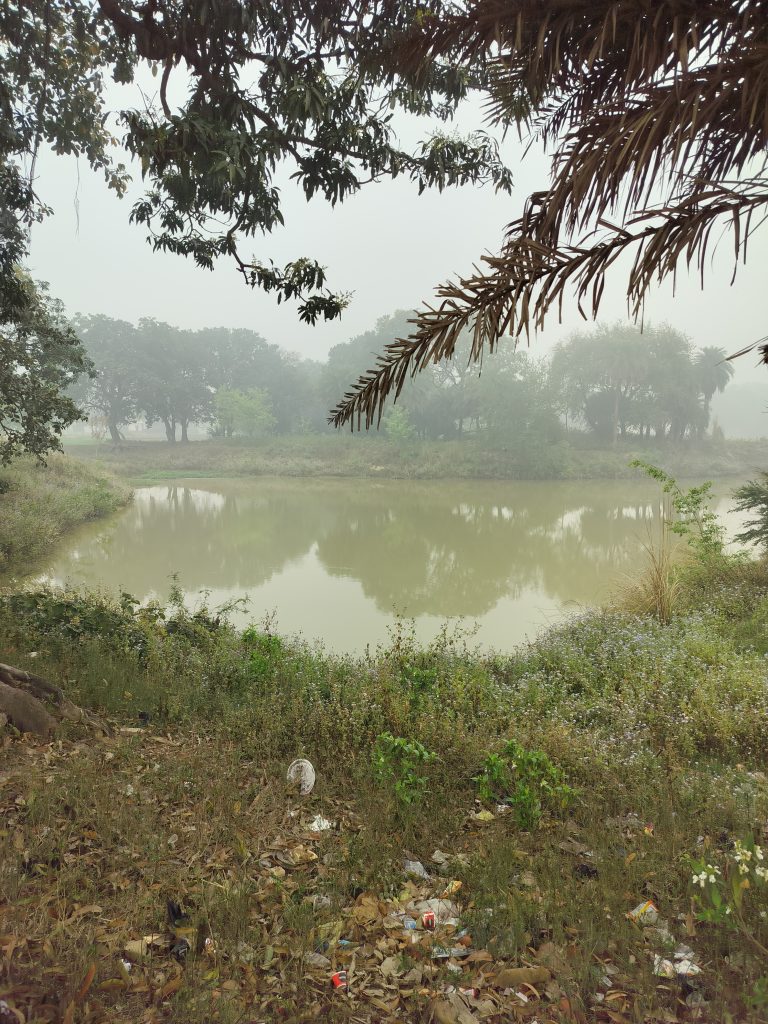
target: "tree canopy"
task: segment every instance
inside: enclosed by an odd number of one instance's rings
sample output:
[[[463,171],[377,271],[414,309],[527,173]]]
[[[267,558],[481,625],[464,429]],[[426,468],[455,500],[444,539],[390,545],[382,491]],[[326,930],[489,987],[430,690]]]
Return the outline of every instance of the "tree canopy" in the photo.
[[[574,335],[555,350],[550,361],[507,346],[485,365],[482,377],[468,360],[471,338],[461,339],[455,360],[430,366],[382,420],[388,439],[406,445],[415,440],[458,440],[469,437],[488,447],[504,447],[530,464],[568,435],[585,433],[596,445],[653,440],[674,442],[703,437],[709,425],[711,397],[727,385],[732,372],[722,349],[709,347],[696,351],[686,335],[668,325],[648,326],[642,339],[637,326],[617,323]],[[408,322],[409,312],[401,310],[379,319],[372,329],[331,349],[326,363],[304,360],[267,342],[253,331],[218,328],[189,331],[142,317],[135,325],[101,316],[79,317],[74,321],[95,371],[71,392],[118,444],[124,426],[143,419],[149,426],[162,422],[168,442],[187,441],[190,424],[207,424],[210,435],[225,439],[331,430],[324,416],[328,398],[342,381],[364,368],[372,354]]]
[[[750,231],[764,220],[768,201],[765,155],[768,148],[768,6],[767,0],[664,0],[650,5],[646,0],[565,0],[556,4],[511,0],[471,0],[432,7],[388,51],[390,66],[418,80],[437,65],[485,69],[488,120],[500,127],[515,125],[553,150],[550,182],[528,197],[522,216],[508,226],[501,253],[483,258],[487,269],[438,288],[438,304],[426,307],[413,319],[410,334],[388,344],[372,369],[363,375],[331,413],[334,425],[377,422],[388,394],[399,395],[406,379],[432,363],[453,356],[461,332],[471,331],[471,359],[478,360],[505,335],[516,337],[542,327],[551,309],[560,309],[571,289],[583,316],[597,315],[609,270],[622,255],[631,259],[626,291],[632,313],[639,314],[649,286],[689,265],[703,273],[711,245],[724,229],[731,231],[735,263],[745,258]]]
[[[439,63],[413,87],[409,76],[392,69],[386,61],[388,45],[422,17],[419,3],[381,0],[363,4],[348,0],[337,3],[279,0],[262,3],[212,3],[208,0],[97,0],[34,0],[0,8],[0,32],[7,48],[0,74],[0,160],[25,190],[20,219],[45,213],[44,198],[34,194],[34,163],[40,145],[84,156],[118,194],[125,191],[127,175],[113,131],[139,166],[147,188],[130,217],[147,228],[153,248],[187,255],[207,269],[221,256],[229,256],[248,284],[275,293],[278,301],[298,299],[301,320],[338,317],[347,299],[326,286],[325,269],[304,253],[281,268],[244,250],[253,238],[268,233],[283,222],[278,172],[285,167],[310,199],[317,194],[335,205],[371,182],[404,174],[420,189],[488,181],[509,191],[512,177],[500,161],[495,141],[481,130],[465,138],[435,129],[412,152],[399,147],[391,120],[396,109],[428,116],[437,124],[448,121],[473,82],[470,72]],[[105,82],[132,82],[143,65],[156,74],[157,92],[153,98],[137,90],[135,107],[118,110],[116,123],[107,117]],[[184,88],[187,96],[179,104],[172,97]]]

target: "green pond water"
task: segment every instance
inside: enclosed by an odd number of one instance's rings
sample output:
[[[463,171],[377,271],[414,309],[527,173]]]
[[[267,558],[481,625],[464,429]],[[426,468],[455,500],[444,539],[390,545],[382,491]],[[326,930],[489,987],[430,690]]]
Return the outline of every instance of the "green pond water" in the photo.
[[[122,512],[78,530],[34,576],[58,584],[71,583],[130,593],[142,600],[167,598],[174,573],[193,607],[205,601],[212,608],[246,596],[248,603],[230,613],[239,626],[271,616],[277,632],[321,641],[335,651],[359,651],[386,640],[397,615],[413,618],[418,639],[428,642],[447,620],[478,628],[473,643],[506,652],[572,612],[606,601],[626,574],[644,563],[643,544],[659,533],[661,502],[658,486],[650,481],[508,482],[448,481],[420,482],[325,479],[250,478],[177,481],[136,488],[134,502]],[[717,507],[731,535],[743,520],[728,512],[733,481],[716,485]]]

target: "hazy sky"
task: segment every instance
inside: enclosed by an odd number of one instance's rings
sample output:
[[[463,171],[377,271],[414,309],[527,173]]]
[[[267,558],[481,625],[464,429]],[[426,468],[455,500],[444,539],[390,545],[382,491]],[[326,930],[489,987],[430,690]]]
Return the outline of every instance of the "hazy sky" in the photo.
[[[470,188],[421,195],[405,179],[368,186],[335,210],[319,198],[307,204],[301,192],[288,181],[284,189],[285,229],[242,246],[242,252],[280,263],[304,254],[327,265],[330,288],[355,293],[341,321],[310,328],[299,323],[294,304],[277,305],[272,298],[249,288],[226,260],[211,274],[179,256],[152,253],[142,228],[127,223],[133,199],[142,192],[139,173],[127,198],[118,200],[84,162],[45,153],[39,163],[38,191],[56,214],[33,230],[30,265],[35,276],[50,283],[52,293],[62,299],[69,312],[98,313],[134,321],[148,315],[187,328],[221,325],[255,329],[271,342],[321,360],[331,346],[371,328],[378,317],[431,299],[434,286],[455,273],[468,273],[484,252],[498,250],[504,225],[520,213],[526,194],[547,184],[548,158],[536,151],[523,158],[523,147],[515,139],[504,145],[504,157],[515,173],[514,195],[498,195],[489,188]],[[702,292],[696,275],[681,271],[675,295],[669,283],[652,292],[646,304],[647,321],[666,321],[686,332],[697,346],[718,345],[732,351],[768,333],[766,309],[768,225],[753,240],[749,260],[731,287],[732,243],[730,234],[723,235]],[[562,326],[554,312],[544,335],[532,341],[532,349],[542,351],[584,324],[572,302],[564,310]],[[609,279],[600,313],[603,322],[627,317],[624,284],[620,268]],[[766,378],[752,356],[737,361],[737,379]],[[413,123],[400,121],[405,142],[414,140],[421,131]],[[481,127],[477,114],[471,109],[462,117],[462,128]]]

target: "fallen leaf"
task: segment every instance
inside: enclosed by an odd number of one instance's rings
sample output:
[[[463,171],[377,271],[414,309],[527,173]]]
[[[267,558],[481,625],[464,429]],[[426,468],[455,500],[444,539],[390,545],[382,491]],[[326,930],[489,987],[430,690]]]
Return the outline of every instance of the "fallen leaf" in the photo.
[[[514,988],[522,984],[534,985],[544,983],[550,980],[552,973],[545,967],[521,967],[519,968],[507,968],[498,973],[492,983],[496,988]]]
[[[147,935],[140,939],[127,942],[124,947],[124,952],[129,956],[135,958],[143,958],[149,954],[151,947],[159,944],[165,938],[161,932],[155,934]]]
[[[442,998],[435,1001],[432,1008],[433,1020],[438,1024],[476,1024],[477,1019],[461,1002],[458,996],[454,998]]]
[[[96,972],[96,964],[92,963],[89,968],[82,984],[74,999],[78,1002],[82,1001],[92,985]]]

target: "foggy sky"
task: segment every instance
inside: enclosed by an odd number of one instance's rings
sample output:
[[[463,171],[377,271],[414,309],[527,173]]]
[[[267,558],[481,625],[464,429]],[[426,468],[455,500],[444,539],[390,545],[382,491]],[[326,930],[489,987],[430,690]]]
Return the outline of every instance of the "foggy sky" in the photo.
[[[218,326],[251,328],[271,342],[310,358],[323,359],[329,348],[372,327],[379,316],[432,300],[433,287],[454,274],[467,274],[485,252],[498,250],[505,225],[520,213],[528,192],[547,186],[548,158],[540,150],[523,157],[524,146],[515,138],[504,143],[503,155],[514,171],[515,187],[513,195],[496,194],[492,188],[466,188],[418,195],[416,187],[403,179],[370,185],[335,209],[318,197],[308,204],[299,189],[282,176],[286,226],[269,236],[242,243],[242,254],[280,263],[301,256],[316,258],[328,268],[328,285],[334,290],[355,293],[341,320],[308,328],[299,322],[293,302],[278,306],[272,297],[248,288],[231,263],[222,259],[213,273],[196,268],[190,259],[151,251],[143,227],[127,223],[133,201],[143,190],[137,169],[127,197],[120,201],[82,161],[42,153],[38,168],[37,190],[56,214],[33,228],[30,267],[35,278],[50,282],[51,292],[63,301],[69,313],[100,313],[132,321],[146,315],[186,328]],[[645,315],[648,322],[666,321],[687,334],[696,346],[717,345],[733,351],[768,333],[765,296],[768,241],[768,225],[753,238],[748,261],[731,285],[733,237],[724,231],[702,291],[696,274],[681,269],[674,296],[671,281],[649,293]],[[573,331],[587,328],[572,299],[564,309],[562,326],[553,310],[544,334],[532,339],[531,351],[542,353]],[[624,277],[619,264],[609,278],[599,315],[601,323],[627,318]],[[755,368],[756,358],[749,356],[736,361],[736,380],[766,380],[766,371]],[[402,118],[397,123],[406,145],[424,135],[423,125]],[[476,108],[467,109],[460,120],[462,130],[482,127]]]

